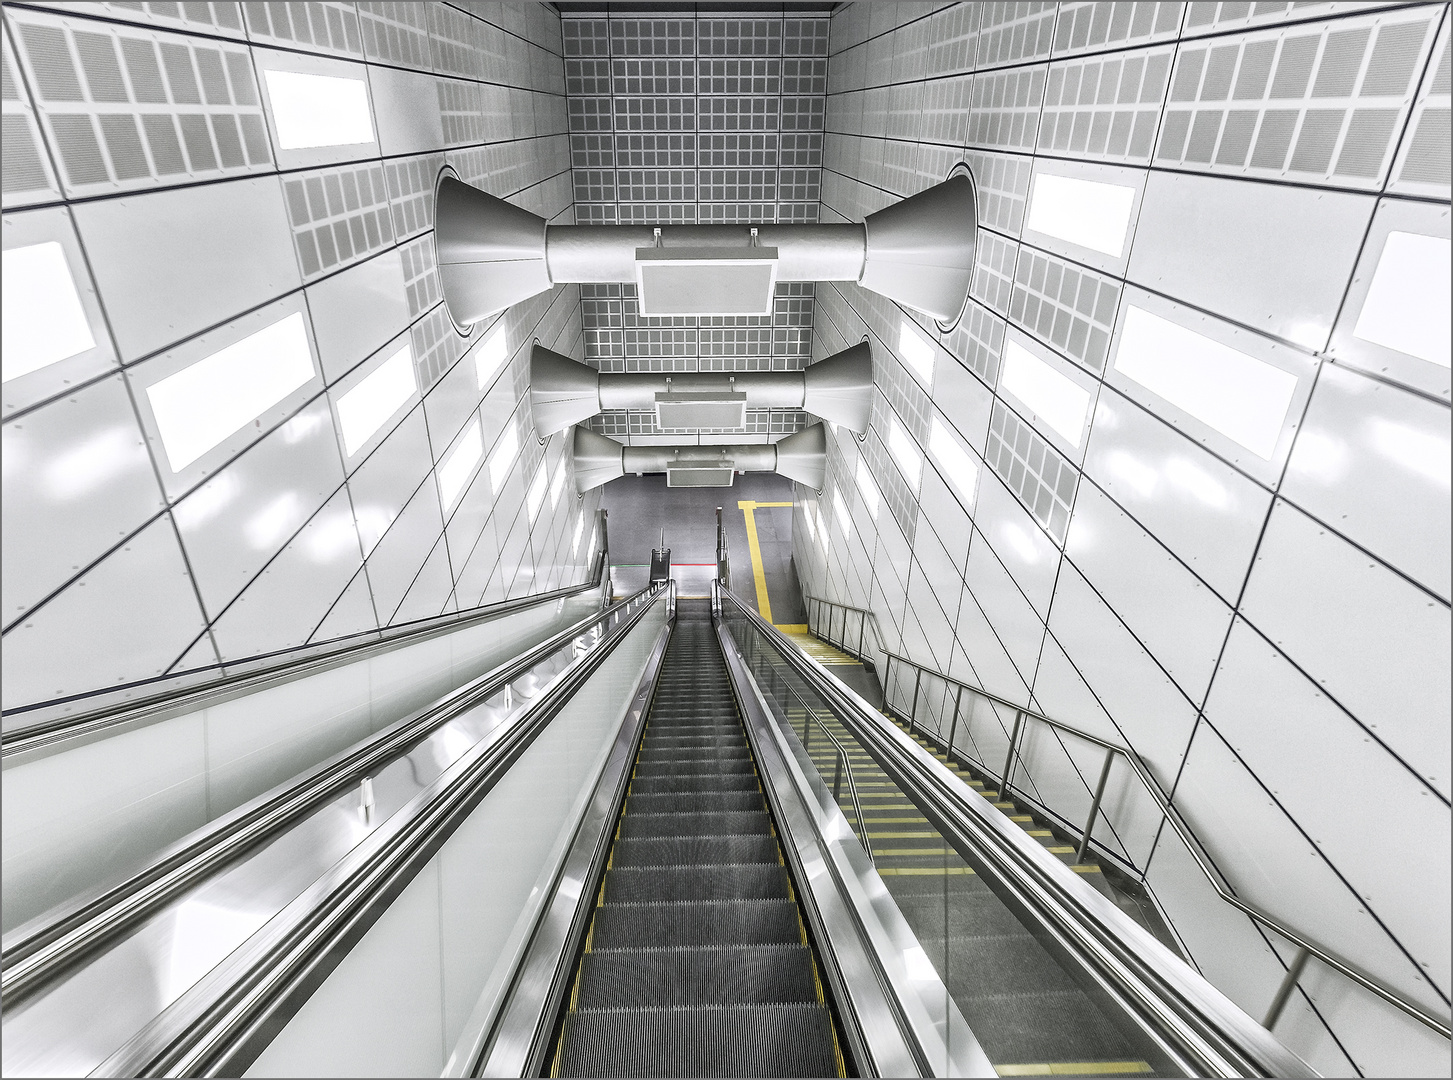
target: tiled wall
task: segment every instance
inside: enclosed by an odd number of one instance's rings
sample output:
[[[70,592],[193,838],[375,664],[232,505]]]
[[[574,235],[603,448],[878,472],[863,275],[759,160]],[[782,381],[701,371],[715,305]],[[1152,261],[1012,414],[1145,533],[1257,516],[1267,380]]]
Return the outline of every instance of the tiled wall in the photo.
[[[583,224],[800,223],[818,220],[827,60],[828,18],[775,14],[736,18],[708,15],[672,17],[571,11],[562,20],[577,220]],[[779,283],[772,317],[641,318],[633,285],[602,284],[581,286],[585,351],[575,357],[607,371],[797,370],[809,360],[814,290],[812,283]],[[610,410],[591,421],[593,429],[625,443],[769,442],[800,429],[805,419],[800,409],[748,409],[744,428],[700,433],[661,431],[651,410]]]
[[[528,345],[534,337],[565,352],[580,349],[579,290],[561,286],[461,336],[443,308],[432,243],[432,190],[440,167],[554,221],[573,221],[560,18],[541,4],[277,3],[6,4],[4,11],[4,249],[59,243],[94,342],[90,347],[4,383],[3,684],[6,709],[301,645],[560,586],[584,578],[594,500],[577,500],[559,436],[541,446],[531,426],[526,395]],[[257,331],[301,312],[312,377],[192,464],[172,470],[149,405],[148,387]],[[370,143],[307,149],[283,148],[267,93],[269,69],[365,80],[374,136]],[[416,390],[366,442],[348,452],[337,416],[341,397],[407,347]],[[459,448],[473,457],[454,500],[435,472]],[[505,334],[505,363],[476,363],[495,331]]]
[[[853,220],[945,178],[960,160],[971,166],[979,193],[978,261],[967,310],[952,330],[850,284],[818,286],[813,358],[872,336],[878,392],[866,441],[837,430],[822,496],[799,489],[794,552],[806,591],[874,610],[891,650],[1139,752],[1236,892],[1444,1016],[1449,1004],[1449,376],[1446,277],[1414,319],[1431,340],[1397,349],[1362,319],[1393,235],[1449,262],[1449,14],[1447,5],[990,3],[960,5],[853,3],[831,17],[822,221]],[[1146,879],[1194,964],[1255,1017],[1264,1014],[1293,950],[1222,902],[1128,779],[1112,782],[1103,840]],[[1447,1042],[1313,960],[1276,1032],[1326,1075],[1447,1075]],[[1027,786],[1071,820],[1081,820],[1101,759],[1039,733],[1026,746]],[[1049,212],[1055,178],[1112,186],[1130,209],[1123,243],[1092,245]],[[1215,355],[1201,394],[1188,396],[1149,375],[1133,336],[1155,325],[1171,348]],[[1269,380],[1282,395],[1259,444],[1236,426],[1266,412],[1266,394],[1231,400],[1212,418],[1233,369]],[[1008,734],[992,715],[975,715],[973,738],[999,769]],[[903,359],[916,337],[935,357],[929,378]]]

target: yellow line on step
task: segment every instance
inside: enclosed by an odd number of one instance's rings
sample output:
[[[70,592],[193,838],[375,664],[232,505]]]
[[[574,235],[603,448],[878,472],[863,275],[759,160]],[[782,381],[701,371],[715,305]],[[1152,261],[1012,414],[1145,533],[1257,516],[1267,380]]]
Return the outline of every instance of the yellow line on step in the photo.
[[[976,871],[967,867],[931,867],[927,868],[881,868],[877,870],[880,876],[895,876],[974,875]]]
[[[792,502],[762,503],[748,500],[738,502],[739,508],[744,514],[749,549],[758,601],[759,613],[766,622],[773,623],[758,535],[755,523],[754,511],[759,508],[792,506]]]

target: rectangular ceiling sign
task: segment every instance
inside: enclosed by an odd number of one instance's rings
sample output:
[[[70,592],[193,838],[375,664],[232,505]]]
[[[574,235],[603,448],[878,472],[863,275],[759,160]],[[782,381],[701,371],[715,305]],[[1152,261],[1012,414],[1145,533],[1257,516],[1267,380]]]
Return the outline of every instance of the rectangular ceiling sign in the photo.
[[[635,271],[640,316],[772,316],[778,264],[778,249],[767,247],[713,248],[676,248],[652,247],[636,249]]]

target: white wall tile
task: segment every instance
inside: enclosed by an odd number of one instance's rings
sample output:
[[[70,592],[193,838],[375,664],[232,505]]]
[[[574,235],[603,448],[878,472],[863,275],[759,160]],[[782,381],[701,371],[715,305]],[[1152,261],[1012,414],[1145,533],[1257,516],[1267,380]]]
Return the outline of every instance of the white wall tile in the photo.
[[[167,671],[204,629],[203,618],[169,517],[162,517],[127,541],[100,564],[6,633],[0,655],[4,708],[9,708],[158,676]]]
[[[974,520],[979,536],[975,543],[985,540],[1043,619],[1050,607],[1059,560],[1059,552],[1053,542],[1004,486],[997,475],[986,472],[981,476],[979,494]]]
[[[1449,547],[1450,427],[1448,407],[1334,364],[1323,368],[1280,490],[1283,496],[1448,601],[1450,595]]]
[[[1330,191],[1309,192],[1285,186],[1153,170],[1148,177],[1131,254],[1128,279],[1150,290],[1185,301],[1256,330],[1317,351],[1326,346],[1343,293],[1350,278],[1375,202],[1372,196]]]
[[[124,381],[116,374],[3,425],[3,475],[3,547],[3,624],[12,621],[163,509],[165,505]]]
[[[403,265],[398,249],[392,249],[308,286],[305,291],[324,377],[331,384],[402,332],[410,322]]]
[[[368,73],[378,137],[382,154],[388,156],[425,152],[436,149],[444,144],[435,79],[424,73],[370,64]]]
[[[380,624],[373,606],[370,588],[365,570],[360,569],[309,638],[310,643],[332,640],[375,628]]]
[[[436,486],[430,481],[422,485],[399,514],[383,537],[367,556],[367,567],[376,610],[382,620],[390,621],[441,534],[443,525]]]
[[[1202,701],[1231,622],[1232,610],[1187,569],[1092,484],[1081,484],[1066,544],[1066,554],[1122,620],[1163,665],[1192,701]]]
[[[1012,659],[1025,685],[1032,685],[1044,636],[1044,623],[992,550],[984,543],[982,534],[977,534],[971,546],[964,583]]]
[[[301,280],[278,178],[258,177],[88,202],[74,206],[73,213],[123,360],[134,360],[301,286]],[[137,236],[149,238],[138,245]]]
[[[415,408],[363,463],[350,462],[354,469],[347,480],[366,555],[377,543],[427,476],[427,467],[421,463],[432,461],[426,422],[422,408]]]
[[[1277,501],[1256,559],[1241,611],[1262,633],[1407,764],[1447,798],[1450,792],[1448,725],[1428,723],[1425,718],[1446,714],[1449,697],[1450,618],[1447,606],[1387,569],[1288,504]]]
[[[413,582],[391,621],[397,624],[436,616],[444,610],[452,594],[453,585],[448,550],[441,536]]]

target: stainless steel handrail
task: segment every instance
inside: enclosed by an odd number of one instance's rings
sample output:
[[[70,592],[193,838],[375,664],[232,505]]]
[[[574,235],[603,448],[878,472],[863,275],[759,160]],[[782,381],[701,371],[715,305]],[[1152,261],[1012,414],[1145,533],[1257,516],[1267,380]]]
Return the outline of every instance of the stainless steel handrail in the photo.
[[[145,866],[128,877],[77,898],[13,930],[4,937],[0,996],[7,1008],[44,987],[90,953],[115,938],[186,889],[352,785],[427,736],[430,731],[503,689],[543,660],[645,596],[650,590],[644,589],[603,612],[593,614],[392,725],[366,741],[329,758],[300,776],[245,804],[152,857]]]
[[[722,598],[757,628],[896,782],[913,792],[954,845],[973,852],[986,869],[998,875],[1053,934],[1065,942],[1129,1008],[1160,1034],[1162,1045],[1190,1058],[1194,1075],[1308,1075],[1307,1066],[1136,923],[1023,834],[936,759],[808,657],[733,594]]]
[[[577,666],[566,671],[505,730],[470,749],[399,812],[387,820],[321,878],[101,1064],[90,1075],[240,1075],[374,921],[544,727],[661,597],[664,590],[647,588],[611,610],[634,606]]]
[[[1265,911],[1236,897],[1229,884],[1204,854],[1203,847],[1136,752],[950,676],[884,648],[874,613],[808,594],[807,602],[862,613],[873,625],[885,662],[882,680],[884,711],[915,727],[920,687],[925,674],[958,688],[947,746],[952,753],[965,690],[1016,712],[1005,765],[999,774],[1001,796],[1006,798],[1012,789],[1012,776],[1026,720],[1038,722],[1107,750],[1075,857],[1082,862],[1092,842],[1092,835],[1115,756],[1123,758],[1189,852],[1205,877],[1223,901],[1290,942],[1297,950],[1262,1022],[1269,1029],[1273,1028],[1303,973],[1310,955],[1446,1038],[1453,1038],[1449,1022],[1435,1015],[1324,946]],[[891,667],[898,662],[915,671],[913,701],[906,715],[891,703]],[[1063,816],[1028,796],[1024,800],[1062,821]],[[991,777],[995,775],[982,761],[977,765]],[[1144,871],[1129,865],[1134,874],[1144,880]],[[837,648],[843,646],[823,637]]]
[[[826,634],[815,630],[810,631],[823,641],[860,660],[871,661],[872,654],[864,651],[867,626],[871,625],[880,653],[886,653],[886,647],[874,613],[868,610],[847,605],[808,594],[803,594],[808,608],[808,623],[811,630],[814,604],[828,607],[828,624]],[[858,642],[855,650],[847,641],[848,611],[860,615]],[[832,637],[833,609],[843,610],[842,633],[836,640]]]
[[[593,589],[609,579],[608,549],[605,545],[605,518],[596,519],[602,545],[589,580],[572,586],[508,600],[462,613],[453,613],[380,630],[365,631],[327,643],[290,650],[270,662],[228,675],[225,671],[266,660],[269,654],[214,666],[225,674],[199,682],[175,686],[143,698],[109,703],[82,712],[32,724],[0,734],[0,759],[8,759],[78,738],[88,738],[105,729],[144,721],[150,716],[198,706],[218,696],[252,692],[273,684],[326,669],[378,652],[390,650],[407,641],[425,639]],[[53,707],[59,702],[48,702],[8,711],[5,716],[18,716],[42,708]],[[175,681],[183,676],[162,676],[133,686]],[[107,688],[90,696],[110,695],[123,688]]]

